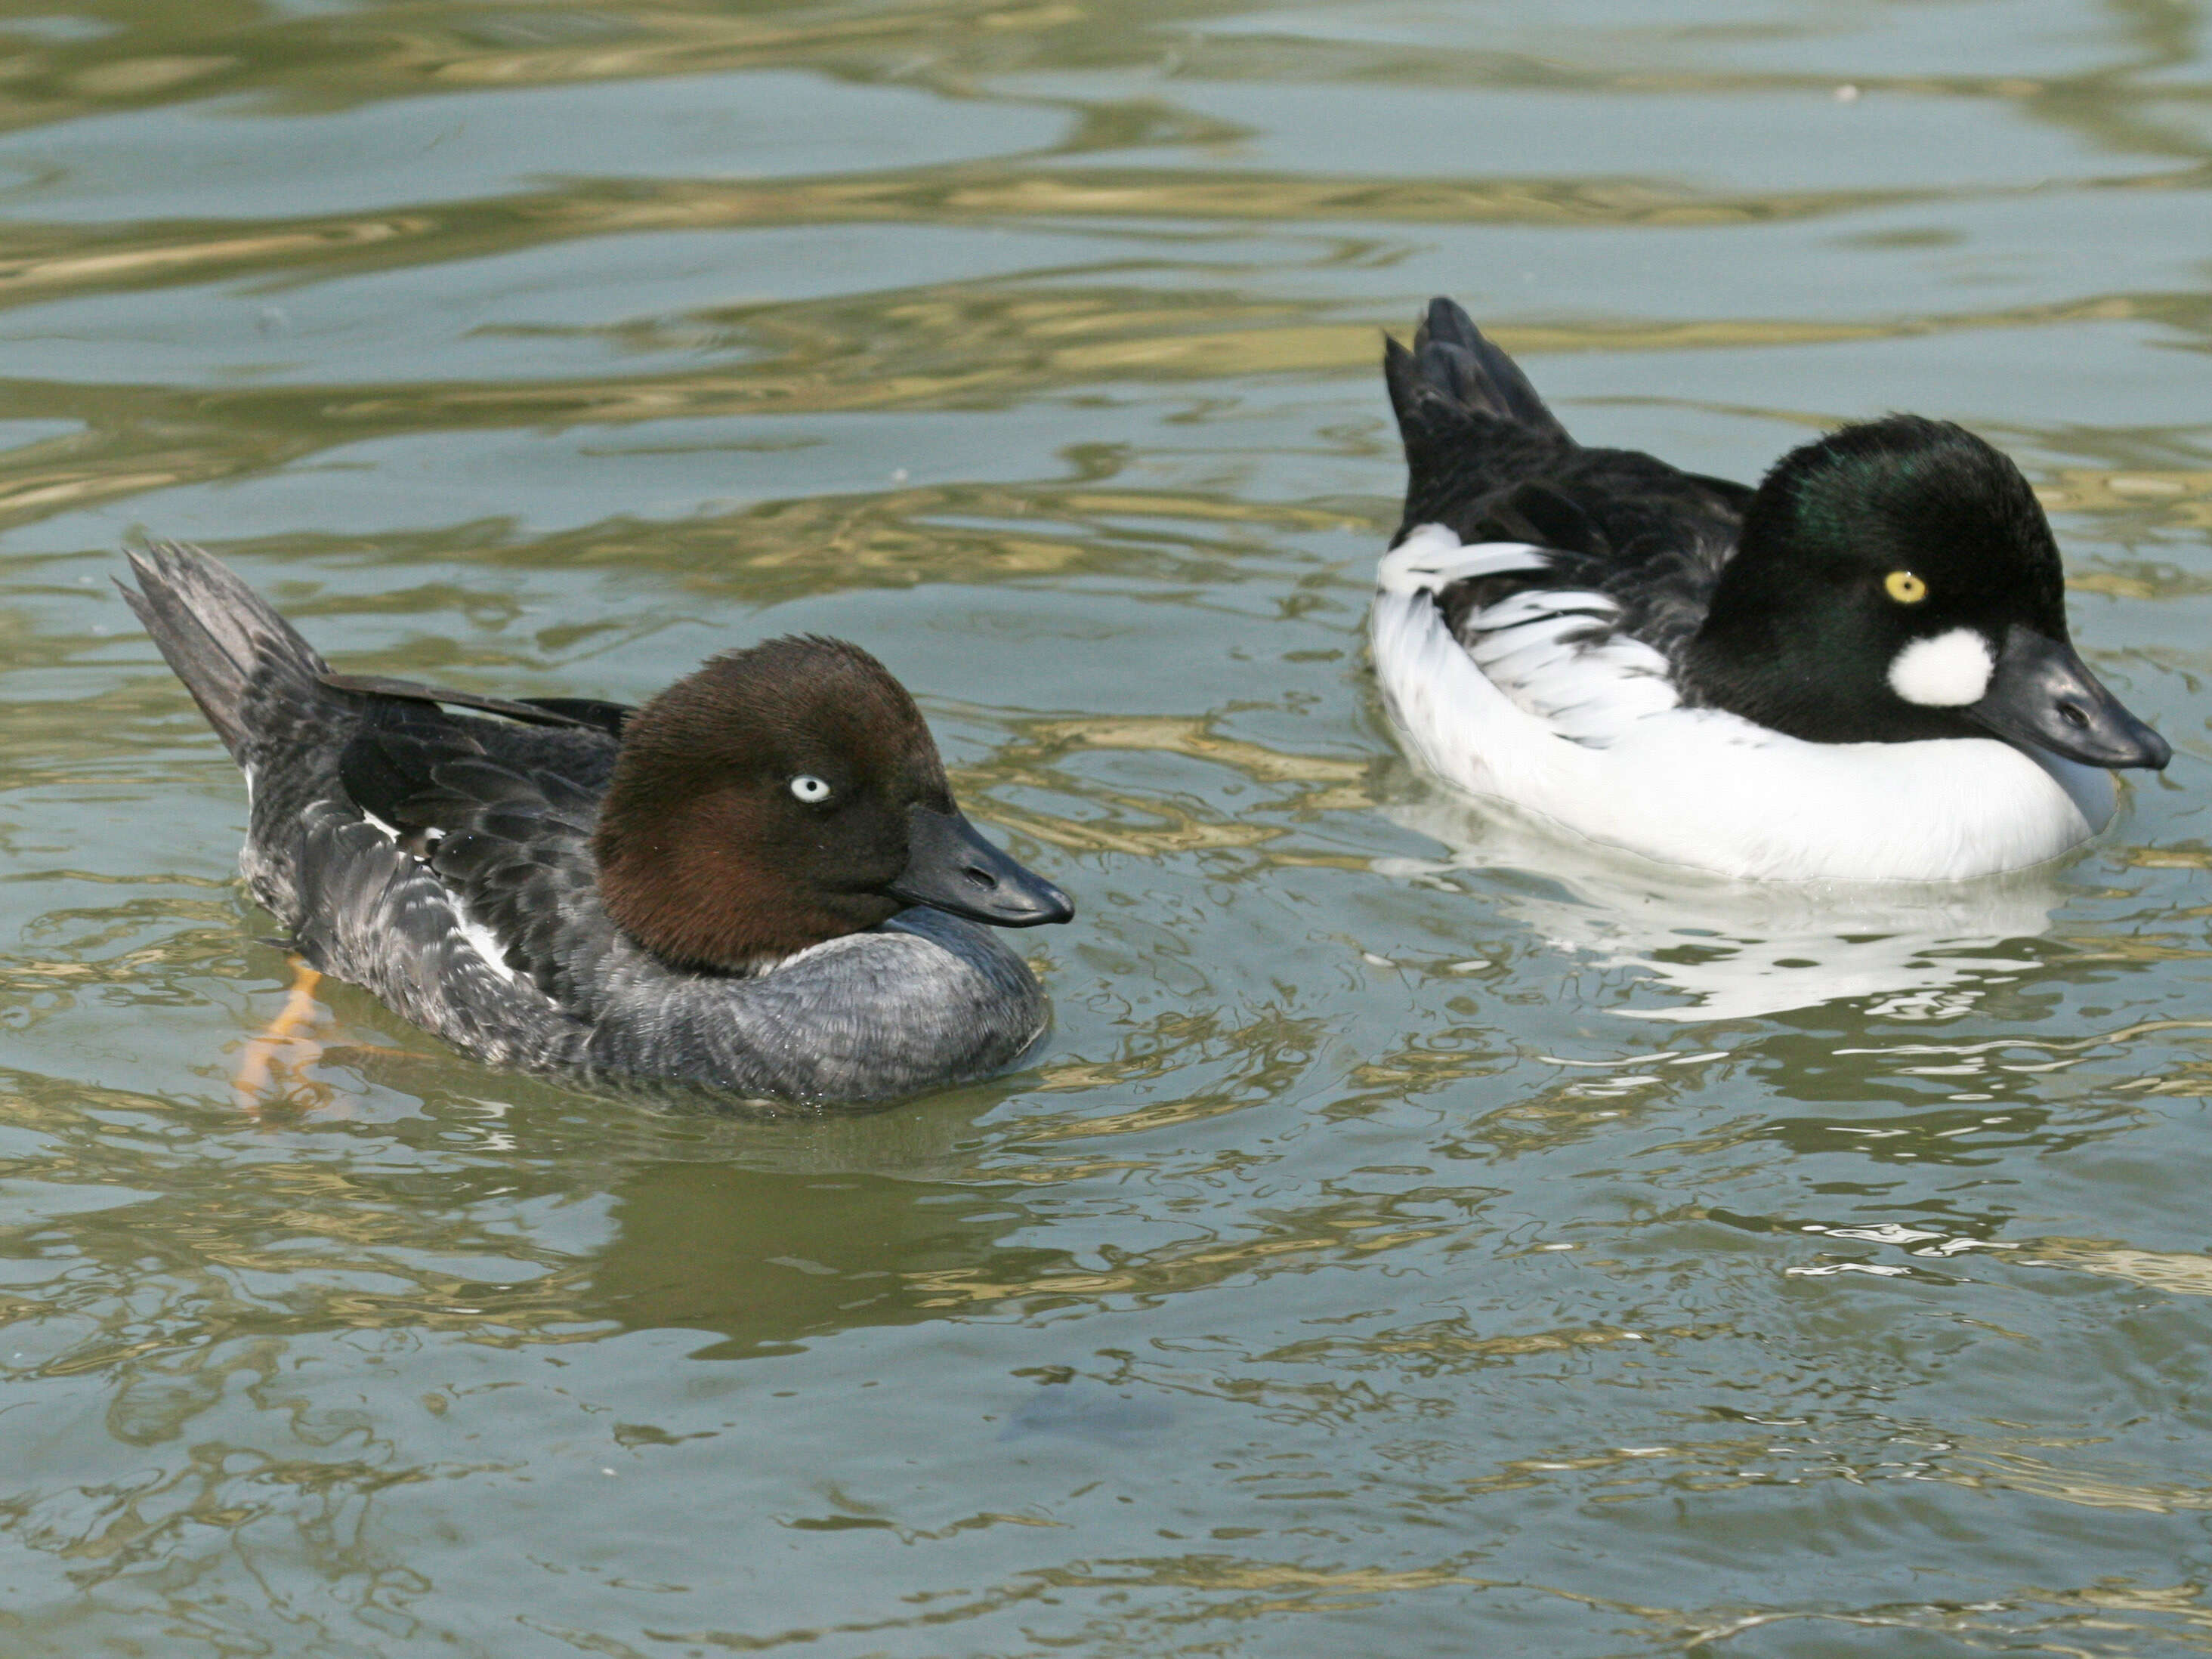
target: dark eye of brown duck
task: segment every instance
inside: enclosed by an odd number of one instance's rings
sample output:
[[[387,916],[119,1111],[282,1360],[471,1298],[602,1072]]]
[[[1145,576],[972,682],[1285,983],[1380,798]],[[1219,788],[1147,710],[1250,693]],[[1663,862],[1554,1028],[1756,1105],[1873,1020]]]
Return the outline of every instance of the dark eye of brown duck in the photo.
[[[787,786],[792,795],[801,803],[811,805],[818,805],[827,803],[836,793],[833,787],[824,780],[811,774],[801,774],[792,778]]]

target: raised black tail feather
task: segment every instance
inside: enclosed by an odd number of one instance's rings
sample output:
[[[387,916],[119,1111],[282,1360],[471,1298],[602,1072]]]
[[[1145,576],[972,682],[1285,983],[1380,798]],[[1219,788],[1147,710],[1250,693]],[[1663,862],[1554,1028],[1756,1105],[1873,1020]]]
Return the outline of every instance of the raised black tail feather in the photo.
[[[324,696],[317,679],[328,667],[309,644],[266,602],[227,568],[198,549],[160,542],[129,558],[140,586],[135,590],[118,581],[119,591],[239,764],[247,766],[255,735],[247,724],[245,708],[250,688],[280,689],[305,702]]]
[[[1449,298],[1434,298],[1409,351],[1395,339],[1386,340],[1385,373],[1395,410],[1409,446],[1420,434],[1447,430],[1466,431],[1471,423],[1501,421],[1523,429],[1529,435],[1571,443],[1570,436],[1510,356],[1481,334],[1466,312]]]
[[[1576,446],[1510,357],[1480,333],[1464,310],[1449,299],[1434,299],[1410,350],[1393,338],[1386,340],[1384,372],[1407,460],[1408,483],[1404,530],[1437,519],[1529,471],[1531,460],[1546,460]]]
[[[1449,299],[1440,296],[1431,300],[1426,317],[1416,333],[1410,360],[1423,384],[1466,411],[1514,422],[1541,436],[1568,441],[1569,435],[1512,358],[1482,335],[1465,310]]]

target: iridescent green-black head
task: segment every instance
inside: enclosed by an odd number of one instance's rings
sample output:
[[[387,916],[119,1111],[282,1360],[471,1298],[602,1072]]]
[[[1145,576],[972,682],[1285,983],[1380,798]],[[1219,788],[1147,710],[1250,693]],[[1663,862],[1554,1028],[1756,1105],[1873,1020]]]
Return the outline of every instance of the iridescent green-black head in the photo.
[[[1955,424],[1901,416],[1844,428],[1787,454],[1765,478],[1747,513],[1740,549],[1722,574],[1709,615],[1688,651],[1686,675],[1700,700],[1814,742],[1895,741],[1993,735],[2096,766],[2162,768],[2172,751],[2097,680],[2069,645],[2059,551],[2042,508],[2016,466],[1991,446]]]

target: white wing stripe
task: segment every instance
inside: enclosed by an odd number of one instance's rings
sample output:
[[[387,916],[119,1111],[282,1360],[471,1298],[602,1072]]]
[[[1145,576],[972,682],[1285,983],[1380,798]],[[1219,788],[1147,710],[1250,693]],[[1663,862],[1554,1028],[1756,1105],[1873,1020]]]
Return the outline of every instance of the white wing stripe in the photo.
[[[462,912],[460,902],[455,897],[453,903],[460,921],[459,934],[483,960],[488,968],[503,980],[511,984],[517,981],[518,976],[514,969],[506,962],[502,945],[490,927]]]
[[[1385,592],[1400,594],[1435,592],[1454,581],[1474,576],[1547,568],[1550,560],[1542,550],[1520,543],[1488,543],[1463,545],[1445,526],[1432,524],[1418,528],[1382,559],[1377,571],[1377,585]]]
[[[1553,616],[1572,614],[1609,617],[1619,615],[1620,605],[1607,596],[1594,592],[1565,589],[1520,592],[1480,611],[1473,620],[1473,625],[1484,632],[1503,630]]]

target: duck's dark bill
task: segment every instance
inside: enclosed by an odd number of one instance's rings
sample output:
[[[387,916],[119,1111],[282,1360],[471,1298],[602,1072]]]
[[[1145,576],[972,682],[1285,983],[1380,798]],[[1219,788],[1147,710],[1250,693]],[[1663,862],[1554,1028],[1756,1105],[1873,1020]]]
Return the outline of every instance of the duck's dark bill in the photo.
[[[2171,746],[2157,732],[2136,717],[2100,683],[2069,646],[2015,623],[2010,629],[1985,694],[1961,712],[2001,738],[2043,748],[2068,759],[2100,767],[2163,769],[2171,758]]]
[[[1029,871],[987,841],[961,813],[942,813],[918,805],[908,808],[909,847],[908,867],[887,890],[894,896],[969,919],[1004,927],[1024,927],[1071,921],[1074,913],[1071,899],[1055,885]]]

